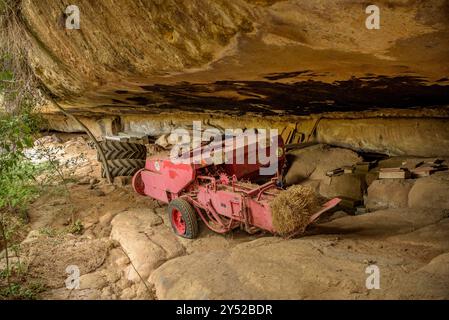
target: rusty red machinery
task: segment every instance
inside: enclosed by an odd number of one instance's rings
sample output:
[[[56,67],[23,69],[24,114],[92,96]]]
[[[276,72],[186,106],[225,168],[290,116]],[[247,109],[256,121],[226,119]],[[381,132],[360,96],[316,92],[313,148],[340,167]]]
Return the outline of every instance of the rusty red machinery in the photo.
[[[202,158],[200,162],[194,161],[195,155],[204,154],[207,148],[211,149],[210,145],[202,146],[183,155],[184,162],[174,161],[170,155],[151,157],[147,159],[145,168],[136,173],[132,182],[133,187],[136,192],[168,204],[168,213],[174,232],[179,236],[192,239],[198,236],[198,216],[208,228],[218,233],[226,233],[236,228],[242,228],[251,234],[262,229],[275,234],[270,203],[282,189],[281,176],[281,171],[286,161],[283,141],[279,135],[268,140],[262,148],[259,140],[245,143],[243,147],[237,141],[243,137],[232,137],[227,139],[233,139],[231,153],[226,140],[220,142],[221,148],[215,148],[213,159],[218,152],[228,151],[218,162],[211,159]],[[275,156],[270,159],[277,162],[277,171],[270,177],[262,176],[259,171],[270,164],[257,162],[247,161],[254,158],[260,150],[265,151],[265,155],[275,152]],[[309,223],[313,222],[324,212],[334,207],[339,203],[340,199],[333,199],[324,205],[322,209],[313,215]],[[244,157],[244,162],[238,161],[239,150]],[[261,184],[255,184],[255,181],[266,180]],[[275,145],[277,150],[272,150]]]

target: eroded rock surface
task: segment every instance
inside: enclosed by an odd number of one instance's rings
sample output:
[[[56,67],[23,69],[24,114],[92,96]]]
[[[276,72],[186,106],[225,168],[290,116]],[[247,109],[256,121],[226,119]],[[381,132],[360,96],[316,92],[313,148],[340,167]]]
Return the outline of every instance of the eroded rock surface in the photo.
[[[323,180],[327,178],[326,175],[327,172],[344,166],[351,166],[362,160],[356,153],[348,149],[334,148],[327,145],[320,144],[308,148],[292,151],[289,155],[291,165],[288,172],[285,177],[285,180],[288,185],[301,183],[308,179],[313,180]]]
[[[157,268],[166,261],[181,255],[184,253],[185,249],[179,242],[176,236],[165,227],[160,225],[163,223],[162,219],[149,209],[141,208],[143,209],[134,209],[118,214],[111,222],[112,226],[111,239],[118,241],[129,257],[132,263],[127,270],[127,279],[134,281],[138,281],[141,277],[145,279]]]
[[[447,268],[442,264],[437,264],[438,274],[431,276],[438,279],[421,287],[409,285],[410,276],[404,273],[404,268],[415,270],[423,265],[405,257],[402,252],[407,249],[409,254],[418,254],[421,249],[389,246],[379,243],[374,243],[368,254],[354,249],[356,242],[330,239],[318,241],[308,240],[301,241],[297,240],[278,244],[267,244],[262,248],[255,249],[251,248],[237,248],[230,252],[217,252],[209,255],[199,254],[185,257],[169,262],[152,274],[150,281],[155,283],[156,293],[160,299],[337,299],[364,299],[371,298],[400,297],[404,298],[421,297],[443,298],[448,296],[447,291],[442,290],[447,282],[443,277],[449,274]],[[368,291],[365,286],[366,276],[365,272],[367,265],[374,262],[384,271],[382,281],[383,291]],[[201,270],[201,277],[190,270],[195,268]],[[204,261],[212,270],[197,262]],[[177,271],[180,265],[186,266],[181,272]],[[403,291],[403,287],[408,287],[410,291]],[[430,275],[422,274],[423,280]]]
[[[408,202],[409,206],[413,208],[424,208],[428,207],[449,209],[449,172],[441,172],[426,178],[418,179],[411,190],[410,190]]]
[[[385,209],[390,208],[399,208],[408,207],[408,201],[409,193],[412,188],[415,181],[413,180],[389,179],[384,179],[382,180],[376,180],[368,187],[366,200],[365,205],[368,209],[373,210]]]
[[[251,235],[237,230],[226,235],[214,234],[201,224],[199,238],[194,240],[181,239],[173,234],[164,204],[160,206],[153,200],[138,195],[128,186],[110,186],[99,180],[99,172],[79,167],[79,181],[68,185],[71,195],[70,204],[73,211],[67,211],[68,200],[61,195],[45,194],[30,207],[31,232],[22,244],[23,261],[28,261],[31,278],[43,282],[47,287],[42,297],[46,299],[293,299],[376,299],[418,298],[447,299],[449,272],[447,257],[449,250],[449,213],[442,196],[446,193],[447,173],[438,173],[428,178],[417,179],[412,188],[419,182],[423,185],[413,191],[416,197],[427,190],[426,184],[430,184],[435,195],[428,194],[419,201],[426,206],[409,208],[393,208],[352,216],[340,211],[311,226],[302,238],[289,240],[262,234]],[[68,151],[64,157],[75,157],[84,148],[88,149],[88,159],[95,162],[95,155],[85,142],[75,139],[69,144],[52,138],[53,143],[65,145]],[[381,290],[366,290],[366,267],[375,264],[381,270]],[[69,265],[78,265],[81,269],[80,290],[69,290],[64,286],[68,275],[64,269]],[[405,192],[393,196],[397,182],[391,181],[373,183],[386,185],[382,192],[393,195],[385,200],[388,205],[404,204]],[[84,235],[67,235],[67,222],[73,212],[84,227]],[[404,159],[381,160],[380,166],[387,167],[401,165]],[[351,151],[344,151],[352,161],[358,161],[358,156]],[[318,183],[318,188],[322,180],[310,180]],[[6,262],[0,257],[0,266]],[[325,172],[324,167],[317,171]]]
[[[281,1],[237,0],[231,2],[220,0],[170,0],[157,2],[77,1],[81,16],[80,30],[65,30],[65,3],[48,0],[37,1],[25,0],[23,4],[23,18],[32,41],[27,49],[35,72],[49,90],[61,99],[65,106],[74,112],[104,114],[152,113],[156,111],[183,110],[190,112],[228,112],[234,114],[250,113],[276,115],[280,113],[305,115],[330,111],[366,110],[373,108],[412,108],[418,106],[444,106],[447,102],[448,68],[443,62],[447,60],[448,42],[447,1],[439,0],[428,3],[413,1],[396,5],[384,0],[377,3],[382,13],[382,26],[375,35],[365,27],[366,7],[359,2],[318,0],[309,2],[291,0]],[[434,86],[426,85],[427,80]]]

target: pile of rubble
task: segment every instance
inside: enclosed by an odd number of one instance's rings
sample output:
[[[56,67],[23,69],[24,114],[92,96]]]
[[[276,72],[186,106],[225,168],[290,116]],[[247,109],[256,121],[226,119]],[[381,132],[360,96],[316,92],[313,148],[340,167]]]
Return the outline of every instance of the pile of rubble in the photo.
[[[348,212],[358,214],[381,209],[413,207],[420,208],[449,208],[449,181],[448,160],[435,158],[393,157],[380,157],[375,160],[366,161],[356,153],[347,149],[335,148],[325,145],[316,145],[311,147],[290,152],[290,156],[293,162],[285,178],[287,184],[290,185],[298,183],[311,186],[324,197],[339,197],[343,200],[341,204]]]

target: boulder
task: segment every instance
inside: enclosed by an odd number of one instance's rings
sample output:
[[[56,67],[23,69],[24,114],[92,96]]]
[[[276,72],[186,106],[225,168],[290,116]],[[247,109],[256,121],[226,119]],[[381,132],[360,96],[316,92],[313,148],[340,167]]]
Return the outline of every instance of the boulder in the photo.
[[[342,174],[344,175],[330,177],[326,177],[326,179],[321,182],[319,189],[319,193],[323,196],[327,198],[339,197],[343,197],[352,199],[357,200],[362,200],[364,195],[365,183],[363,177],[359,175],[355,174]]]
[[[430,262],[421,268],[415,271],[405,275],[403,281],[394,284],[391,289],[393,291],[400,292],[400,295],[393,297],[396,299],[432,299],[445,300],[449,299],[449,270],[448,266],[449,262],[449,251],[433,258]],[[387,299],[393,298],[390,293]]]
[[[307,179],[316,180],[321,180],[326,178],[326,173],[329,171],[340,167],[353,165],[362,160],[356,153],[350,150],[341,148],[333,148],[326,145],[320,144],[314,146],[290,152],[288,156],[291,163],[291,165],[285,177],[286,184],[289,185],[300,183]]]
[[[160,146],[164,148],[167,148],[169,145],[169,143],[167,139],[168,135],[168,134],[164,135],[161,135],[155,142],[155,144]]]
[[[417,246],[421,246],[425,245],[435,249],[445,251],[449,251],[449,219],[447,218],[438,222],[416,230],[410,233],[393,236],[388,239],[392,241],[404,243],[410,246],[414,245]],[[449,218],[449,211],[447,211],[447,215]]]
[[[125,269],[128,280],[133,281],[140,281],[140,277],[147,278],[151,273],[154,270],[167,260],[184,254],[185,250],[183,246],[179,243],[177,237],[167,228],[162,223],[162,219],[151,210],[145,208],[125,211],[117,215],[111,222],[112,226],[111,239],[118,241],[130,260],[131,264]]]
[[[368,187],[375,181],[379,178],[379,168],[377,168],[370,170],[365,176],[365,182],[367,187]]]
[[[409,193],[408,202],[409,207],[414,208],[436,208],[449,209],[449,172],[438,172],[429,177],[417,179],[416,183],[414,184]]]
[[[388,297],[393,299],[405,295],[418,297],[429,296],[436,298],[447,296],[447,292],[440,291],[443,286],[434,281],[429,285],[418,287],[409,286],[409,290],[403,292],[402,288],[413,282],[410,278],[403,280],[407,275],[404,271],[404,264],[412,271],[423,267],[422,260],[418,263],[412,261],[409,255],[418,255],[424,251],[421,247],[394,245],[375,240],[364,243],[370,250],[357,250],[361,240],[330,236],[326,237],[322,236],[289,240],[281,240],[273,237],[260,239],[237,246],[229,250],[195,253],[169,261],[153,272],[149,280],[154,286],[157,298],[162,300],[171,299],[322,299],[380,299]],[[366,267],[374,263],[382,270],[389,270],[381,274],[381,290],[366,290]],[[448,259],[433,259],[424,271],[435,270],[438,280],[447,275],[447,265],[441,264]],[[422,274],[423,285],[427,275]]]
[[[381,180],[376,180],[369,186],[365,203],[366,207],[371,210],[377,210],[391,208],[399,208],[408,207],[408,196],[410,191],[414,184],[414,180],[392,179],[383,179]]]
[[[155,285],[157,299],[197,299],[201,300],[212,299],[301,299],[318,297],[332,299],[338,296],[349,298],[353,292],[363,291],[363,282],[357,283],[350,279],[358,269],[362,269],[364,256],[352,261],[336,259],[331,256],[319,254],[316,247],[321,248],[320,244],[312,245],[313,241],[305,240],[280,241],[275,238],[262,238],[236,247],[230,250],[196,253],[169,261],[156,270],[148,280]],[[335,269],[340,269],[338,279],[335,278]]]
[[[396,235],[409,233],[421,228],[434,224],[448,217],[449,211],[438,209],[421,209],[400,208],[396,209],[391,209],[381,210],[362,215],[354,216],[349,216],[334,220],[330,222],[323,223],[316,226],[316,232],[321,233],[357,234],[357,237],[364,236],[369,236],[373,238],[382,238]]]
[[[68,234],[63,236],[51,237],[41,235],[34,241],[22,243],[21,250],[22,262],[26,263],[28,268],[27,272],[27,276],[30,281],[40,282],[50,289],[55,289],[63,287],[67,291],[65,282],[69,274],[67,270],[67,266],[74,266],[79,269],[80,275],[90,274],[100,268],[104,263],[112,246],[112,242],[108,239],[90,239],[85,236],[78,237]]]
[[[96,272],[87,274],[81,276],[79,280],[80,280],[80,288],[81,290],[86,289],[101,289],[107,286],[107,282],[105,277],[104,276],[101,272]]]

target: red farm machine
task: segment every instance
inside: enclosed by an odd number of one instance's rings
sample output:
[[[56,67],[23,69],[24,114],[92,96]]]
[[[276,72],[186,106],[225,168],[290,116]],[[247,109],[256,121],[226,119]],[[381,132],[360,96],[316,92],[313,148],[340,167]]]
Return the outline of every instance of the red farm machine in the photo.
[[[204,154],[207,148],[211,149],[210,145],[203,145],[198,148],[190,150],[181,156],[184,161],[174,160],[172,156],[155,156],[147,159],[145,167],[134,175],[132,183],[134,190],[139,194],[144,195],[168,204],[168,213],[174,232],[181,237],[192,239],[198,236],[198,217],[205,223],[208,228],[218,233],[226,233],[239,227],[250,233],[264,230],[275,234],[270,203],[282,191],[281,172],[286,161],[284,143],[279,135],[266,140],[262,148],[259,140],[239,145],[239,139],[245,139],[244,136],[233,136],[220,142],[221,148],[215,148],[213,157],[195,161],[195,155]],[[272,145],[276,145],[275,156],[271,160],[277,161],[277,171],[269,177],[260,175],[260,170],[268,165],[257,162],[251,162],[247,161],[262,151],[268,154],[273,151]],[[315,221],[321,214],[337,205],[341,200],[336,198],[323,205],[321,209],[311,216],[309,223]],[[215,161],[217,152],[222,152],[221,161]],[[243,163],[237,161],[239,153],[244,157]],[[266,180],[260,184],[254,183],[264,179]],[[233,139],[230,144],[228,139]],[[226,155],[222,150],[227,150]]]

